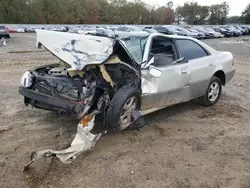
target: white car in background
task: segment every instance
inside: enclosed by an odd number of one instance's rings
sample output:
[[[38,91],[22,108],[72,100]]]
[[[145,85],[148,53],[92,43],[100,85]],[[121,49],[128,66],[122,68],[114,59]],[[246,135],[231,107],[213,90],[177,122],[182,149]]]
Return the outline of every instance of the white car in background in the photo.
[[[96,34],[96,30],[92,28],[88,27],[83,28],[78,30],[78,34],[84,34],[86,35],[91,34]]]
[[[144,31],[139,28],[135,26],[123,26],[116,28],[115,33],[115,38],[121,38],[119,39],[131,36],[144,36],[148,35],[148,32]]]
[[[16,32],[19,33],[24,33],[26,31],[24,29],[20,28],[16,28]]]

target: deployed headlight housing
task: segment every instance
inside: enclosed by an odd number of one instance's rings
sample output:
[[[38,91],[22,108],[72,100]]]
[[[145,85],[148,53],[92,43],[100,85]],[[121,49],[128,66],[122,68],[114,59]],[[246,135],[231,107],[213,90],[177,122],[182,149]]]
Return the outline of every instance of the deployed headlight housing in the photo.
[[[21,85],[24,87],[28,88],[32,86],[33,82],[33,76],[30,71],[26,71],[23,75],[21,79]]]

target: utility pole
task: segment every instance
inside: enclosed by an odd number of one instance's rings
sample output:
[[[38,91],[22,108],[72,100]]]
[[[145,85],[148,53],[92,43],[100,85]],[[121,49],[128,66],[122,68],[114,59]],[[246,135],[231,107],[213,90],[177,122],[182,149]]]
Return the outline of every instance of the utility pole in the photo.
[[[28,7],[29,11],[28,9],[29,14],[28,12],[29,18],[29,24],[31,24],[31,0],[28,0],[27,2],[26,0],[26,4],[30,7]]]

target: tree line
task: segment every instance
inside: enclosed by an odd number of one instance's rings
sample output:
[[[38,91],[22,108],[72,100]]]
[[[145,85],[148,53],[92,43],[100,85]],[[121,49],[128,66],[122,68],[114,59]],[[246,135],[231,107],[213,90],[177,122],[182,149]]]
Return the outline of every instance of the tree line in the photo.
[[[174,10],[164,6],[156,8],[155,7],[151,7],[139,0],[130,1],[126,0],[0,0],[0,23],[9,23],[32,24],[126,24],[169,24],[174,22]]]
[[[146,4],[140,0],[128,1],[130,0],[0,0],[0,23],[34,24],[170,24],[176,21],[177,22],[184,21],[190,24],[224,24],[228,21],[227,17],[229,12],[229,6],[226,2],[209,6],[202,6],[195,2],[190,2],[178,7],[174,10],[170,6],[153,7]],[[250,10],[246,10],[242,16],[243,21],[243,15],[246,21],[250,19]]]

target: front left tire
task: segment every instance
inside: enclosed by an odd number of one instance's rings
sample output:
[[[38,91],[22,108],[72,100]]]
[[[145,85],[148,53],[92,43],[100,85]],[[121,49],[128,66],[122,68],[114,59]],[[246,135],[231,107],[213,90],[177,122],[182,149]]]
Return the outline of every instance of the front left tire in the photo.
[[[132,112],[138,109],[139,109],[140,99],[140,95],[139,91],[135,87],[129,86],[124,86],[118,90],[111,101],[111,107],[107,110],[106,115],[106,124],[118,130],[122,131],[128,128],[133,122]]]

